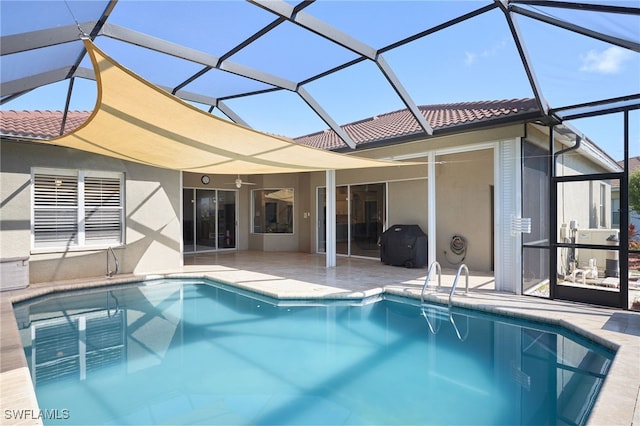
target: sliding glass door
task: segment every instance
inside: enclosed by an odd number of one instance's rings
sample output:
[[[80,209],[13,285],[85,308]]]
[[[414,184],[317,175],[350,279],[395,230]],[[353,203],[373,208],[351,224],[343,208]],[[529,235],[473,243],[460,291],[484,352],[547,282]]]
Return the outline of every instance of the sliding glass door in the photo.
[[[336,253],[342,255],[372,257],[379,257],[378,240],[384,228],[386,208],[386,183],[374,183],[361,185],[348,185],[336,187]],[[317,195],[317,248],[318,252],[326,252],[326,188],[319,188]]]
[[[356,185],[350,186],[350,254],[356,256],[375,257],[379,257],[379,251],[378,240],[382,233],[386,209],[385,208],[386,184],[382,183],[374,184]]]
[[[232,249],[236,247],[236,190],[223,190],[183,189],[183,240],[185,253],[211,251],[225,249]]]

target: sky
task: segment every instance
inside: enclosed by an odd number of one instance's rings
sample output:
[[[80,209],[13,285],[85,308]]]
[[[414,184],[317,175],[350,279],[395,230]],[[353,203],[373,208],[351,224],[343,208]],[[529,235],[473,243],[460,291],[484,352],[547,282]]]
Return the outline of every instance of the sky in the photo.
[[[382,54],[415,103],[420,105],[533,97],[533,93],[501,10],[494,10]],[[640,94],[640,54],[518,15],[517,20],[542,95],[552,108],[632,94]],[[108,21],[219,57],[275,17],[270,13],[239,1],[193,2],[161,1],[120,0]],[[489,3],[478,1],[435,2],[431,1],[334,1],[318,1],[304,10],[308,13],[376,49]],[[353,53],[287,22],[231,57],[230,61],[296,82],[353,59]],[[344,124],[405,107],[374,61],[365,61],[303,86],[338,124]],[[255,129],[292,137],[302,136],[328,127],[295,92],[285,91],[226,100],[226,104]],[[201,69],[200,65],[179,60],[104,37],[98,37],[95,44],[120,63],[153,83],[174,87]],[[39,10],[48,10],[27,21],[13,19],[20,7],[30,3],[1,0],[0,27],[3,36],[33,30],[50,24],[65,25],[91,19],[100,2],[52,1],[37,3]],[[640,42],[640,17],[571,11],[538,7],[538,11],[575,22],[590,29]],[[568,123],[592,140],[616,160],[622,158],[623,131],[621,113]],[[270,87],[265,84],[214,69],[186,87],[187,91],[220,98],[244,91]],[[54,84],[37,90],[2,105],[1,109],[63,109],[68,85]],[[35,51],[26,54],[4,56],[0,65],[3,82],[13,80],[12,72],[27,61],[36,73],[39,63],[56,60]],[[76,79],[70,109],[91,110],[95,102],[95,82]],[[630,155],[640,155],[640,112],[632,112]],[[55,56],[73,55],[74,50],[60,47]],[[638,1],[609,2],[637,7]],[[82,66],[91,67],[86,58]],[[217,109],[214,114],[224,117]]]

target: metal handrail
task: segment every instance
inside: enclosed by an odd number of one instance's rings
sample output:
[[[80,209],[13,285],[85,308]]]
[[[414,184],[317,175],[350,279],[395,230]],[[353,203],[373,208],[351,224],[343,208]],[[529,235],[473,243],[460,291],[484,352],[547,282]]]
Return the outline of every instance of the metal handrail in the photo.
[[[421,303],[424,303],[424,292],[427,287],[431,277],[433,271],[435,267],[438,278],[438,283],[437,288],[438,290],[441,286],[441,276],[442,276],[440,263],[436,261],[433,261],[429,267],[427,275],[421,293]]]
[[[431,312],[427,313],[425,310],[425,306],[421,306],[421,313],[422,315],[425,319],[432,334],[436,335],[440,329],[441,324],[437,315],[437,313],[434,317],[434,320],[437,325],[438,326],[434,328],[434,327],[429,317],[433,308],[436,313],[438,311],[432,307],[431,306],[432,309],[427,308]]]
[[[117,257],[112,247],[108,247],[106,254],[106,265],[107,277],[110,278],[115,274],[117,274],[119,270],[119,262]],[[109,253],[111,253],[113,257],[115,266],[115,271],[110,270]]]
[[[454,314],[451,310],[451,306],[449,306],[449,320],[452,325],[459,340],[463,342],[467,339],[469,332],[469,316],[465,315],[467,324],[466,331],[464,335],[465,336],[462,336],[457,326],[453,317]]]
[[[108,318],[111,318],[116,316],[120,311],[119,302],[117,298],[112,292],[113,291],[108,291],[107,294],[107,312]],[[113,314],[111,312],[111,307],[110,300],[112,297],[115,301],[115,306]]]
[[[421,314],[426,320],[429,330],[433,335],[437,335],[441,327],[441,321],[438,312],[446,312],[449,320],[453,328],[455,333],[460,341],[464,342],[468,337],[470,329],[469,319],[469,315],[458,313],[454,313],[451,306],[443,307],[445,306],[431,306],[423,304],[421,308]],[[454,315],[464,316],[466,319],[466,329],[464,334],[461,333],[455,320]]]
[[[464,268],[466,279],[466,285],[465,294],[469,293],[468,292],[469,286],[469,272],[468,268],[466,264],[462,264],[458,269],[452,286],[451,289],[449,297],[449,305],[451,305],[451,300],[454,293],[456,289],[459,278],[462,271]]]

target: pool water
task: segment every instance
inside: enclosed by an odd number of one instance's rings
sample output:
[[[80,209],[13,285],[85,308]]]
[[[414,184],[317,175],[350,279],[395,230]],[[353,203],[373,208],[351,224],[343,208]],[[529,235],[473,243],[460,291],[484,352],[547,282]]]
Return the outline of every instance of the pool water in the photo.
[[[564,329],[466,310],[429,305],[402,298],[369,299],[356,302],[281,302],[207,281],[165,281],[44,299],[15,306],[40,408],[46,413],[66,414],[45,416],[44,423],[77,424],[368,424],[585,424],[615,353]]]

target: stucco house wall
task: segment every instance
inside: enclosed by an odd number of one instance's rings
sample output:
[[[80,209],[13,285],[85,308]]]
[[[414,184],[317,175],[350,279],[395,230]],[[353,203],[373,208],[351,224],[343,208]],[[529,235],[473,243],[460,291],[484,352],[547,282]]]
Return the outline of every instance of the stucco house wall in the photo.
[[[106,247],[87,248],[73,248],[63,251],[32,249],[31,244],[31,173],[33,167],[120,172],[125,175],[125,245],[113,248],[120,262],[120,273],[142,273],[175,270],[182,265],[180,212],[181,184],[180,173],[86,153],[76,150],[34,143],[6,141],[2,140],[0,147],[2,153],[0,167],[3,172],[0,187],[2,206],[0,250],[2,258],[29,257],[29,282],[34,283],[106,275]]]
[[[492,190],[494,182],[493,150],[486,150],[437,156],[436,161],[444,163],[436,165],[437,247],[437,261],[444,267],[455,267],[464,262],[472,271],[491,271],[493,256],[492,248],[493,230],[492,215],[493,205]],[[450,241],[456,235],[460,235],[467,241],[467,247],[464,255],[456,255],[450,251]]]
[[[426,234],[428,227],[428,188],[426,176],[418,179],[390,181],[388,185],[388,208],[389,226],[396,224],[417,224]]]

